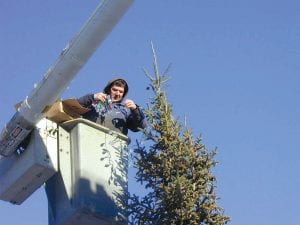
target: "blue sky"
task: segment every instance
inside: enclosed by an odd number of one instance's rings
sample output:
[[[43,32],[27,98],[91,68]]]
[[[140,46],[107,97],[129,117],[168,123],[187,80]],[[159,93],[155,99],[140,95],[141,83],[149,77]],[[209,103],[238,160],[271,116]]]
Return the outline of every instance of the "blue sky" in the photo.
[[[144,107],[150,95],[146,89],[148,82],[142,70],[143,66],[152,72],[152,56],[150,42],[154,42],[161,72],[172,62],[169,74],[172,78],[167,89],[169,100],[173,106],[175,115],[182,119],[186,116],[188,125],[192,128],[195,135],[202,134],[204,143],[211,149],[216,147],[220,150],[217,159],[220,163],[214,170],[218,180],[217,194],[220,198],[219,204],[232,219],[231,225],[280,225],[298,225],[300,221],[299,207],[300,133],[300,85],[300,22],[300,2],[295,0],[174,0],[157,0],[147,1],[137,0],[113,31],[65,91],[62,98],[79,97],[87,93],[101,90],[111,77],[121,76],[128,80],[131,89],[128,96]],[[0,119],[1,130],[14,114],[14,104],[24,99],[41,79],[46,70],[54,63],[61,51],[82,26],[99,2],[95,0],[83,1],[60,0],[46,1],[29,0],[25,1],[12,0],[8,1],[0,0],[0,74],[1,78],[0,101],[1,114]],[[21,207],[0,201],[0,225],[47,225],[47,201],[43,188],[39,188]],[[139,189],[138,185],[131,183],[131,189]]]

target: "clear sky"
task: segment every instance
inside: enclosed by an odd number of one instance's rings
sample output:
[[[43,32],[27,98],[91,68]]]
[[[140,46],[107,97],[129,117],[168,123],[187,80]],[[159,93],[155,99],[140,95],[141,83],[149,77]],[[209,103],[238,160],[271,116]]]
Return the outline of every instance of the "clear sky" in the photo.
[[[129,97],[144,107],[150,95],[146,88],[148,81],[142,70],[143,66],[152,72],[152,56],[150,42],[154,42],[161,72],[172,62],[168,92],[169,99],[174,108],[174,113],[182,119],[186,116],[188,125],[193,129],[195,135],[202,134],[205,144],[212,149],[218,146],[219,152],[216,159],[220,162],[214,170],[218,180],[219,205],[225,209],[225,214],[232,218],[231,225],[300,225],[300,181],[299,177],[300,165],[300,105],[299,101],[300,93],[300,2],[295,0],[137,0],[109,36],[64,92],[62,98],[79,97],[87,93],[101,90],[111,77],[121,76],[128,80],[130,87]],[[30,0],[22,1],[12,0],[6,1],[0,0],[0,75],[1,79],[0,98],[0,124],[1,130],[14,114],[14,105],[25,98],[47,70],[54,63],[61,51],[80,28],[98,4],[99,0],[58,0],[46,1]],[[44,189],[40,188],[25,202],[19,207],[6,202],[0,201],[0,225],[47,225],[47,202]],[[130,190],[139,189],[138,185],[132,184]]]

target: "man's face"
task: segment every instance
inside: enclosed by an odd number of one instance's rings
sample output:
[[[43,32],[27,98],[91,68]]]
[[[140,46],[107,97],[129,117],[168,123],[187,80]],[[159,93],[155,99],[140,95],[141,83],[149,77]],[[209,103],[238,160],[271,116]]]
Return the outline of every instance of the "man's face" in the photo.
[[[110,96],[113,102],[118,102],[122,100],[124,93],[124,87],[113,85],[110,90]]]

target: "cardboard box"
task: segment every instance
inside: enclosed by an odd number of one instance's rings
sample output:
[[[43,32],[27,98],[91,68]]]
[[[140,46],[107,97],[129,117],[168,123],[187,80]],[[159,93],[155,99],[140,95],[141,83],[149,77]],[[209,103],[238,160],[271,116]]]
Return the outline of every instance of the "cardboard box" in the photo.
[[[78,101],[75,99],[67,99],[65,100],[56,102],[46,110],[45,115],[46,118],[55,122],[60,123],[70,120],[78,118],[83,114],[89,111],[90,110],[80,105]]]

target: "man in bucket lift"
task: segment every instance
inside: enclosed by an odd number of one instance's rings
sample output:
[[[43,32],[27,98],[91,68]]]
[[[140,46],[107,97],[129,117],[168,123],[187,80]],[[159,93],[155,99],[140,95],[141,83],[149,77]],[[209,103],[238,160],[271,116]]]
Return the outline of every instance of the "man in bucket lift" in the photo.
[[[127,99],[122,103],[124,98],[128,92],[129,88],[127,82],[123,79],[117,78],[108,82],[103,91],[98,93],[92,94],[88,94],[78,99],[78,102],[83,106],[91,110],[84,114],[83,113],[82,117],[102,125],[112,130],[120,132],[127,135],[129,129],[134,132],[138,131],[146,127],[145,117],[142,111],[139,107],[133,100]]]

